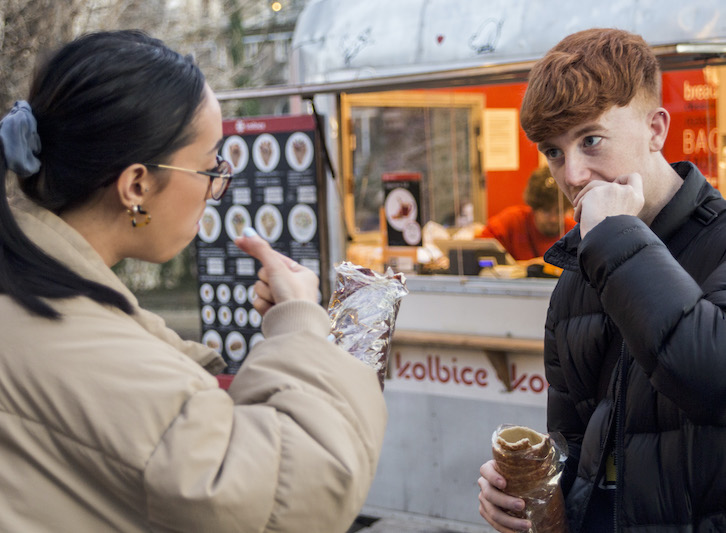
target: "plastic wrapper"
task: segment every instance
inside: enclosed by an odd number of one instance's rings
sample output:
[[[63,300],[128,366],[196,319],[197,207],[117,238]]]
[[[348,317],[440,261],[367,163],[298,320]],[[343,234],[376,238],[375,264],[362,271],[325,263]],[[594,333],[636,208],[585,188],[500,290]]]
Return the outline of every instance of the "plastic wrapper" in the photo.
[[[403,274],[394,274],[390,268],[383,276],[369,269],[345,261],[335,267],[336,274],[335,289],[331,297],[328,310],[331,321],[331,333],[334,337],[334,342],[377,371],[380,383],[383,389],[387,368],[390,345],[401,300],[408,292]]]
[[[510,495],[522,498],[525,502],[525,509],[519,513],[511,512],[513,516],[530,520],[532,525],[528,533],[568,533],[568,528],[563,494],[559,482],[567,452],[566,443],[560,434],[546,435],[526,427],[506,424],[498,427],[492,435],[492,451],[498,469],[507,482],[505,492]]]

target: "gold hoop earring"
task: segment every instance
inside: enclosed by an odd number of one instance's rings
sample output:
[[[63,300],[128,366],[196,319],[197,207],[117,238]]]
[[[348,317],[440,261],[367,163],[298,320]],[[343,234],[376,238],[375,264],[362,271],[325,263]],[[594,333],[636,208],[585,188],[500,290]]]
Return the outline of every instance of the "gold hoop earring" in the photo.
[[[131,219],[131,223],[133,227],[141,227],[145,226],[150,223],[151,217],[146,211],[142,209],[141,205],[136,205],[131,208],[126,210]],[[146,220],[140,222],[136,220],[136,215],[146,215]]]

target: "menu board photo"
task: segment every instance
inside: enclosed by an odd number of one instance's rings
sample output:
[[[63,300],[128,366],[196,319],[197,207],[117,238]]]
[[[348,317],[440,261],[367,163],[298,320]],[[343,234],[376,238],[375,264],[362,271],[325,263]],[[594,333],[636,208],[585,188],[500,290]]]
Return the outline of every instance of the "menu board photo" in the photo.
[[[252,227],[276,250],[309,268],[325,281],[327,270],[324,176],[321,168],[320,143],[313,115],[297,115],[278,117],[259,117],[248,119],[228,119],[223,122],[224,138],[220,153],[233,167],[233,177],[226,195],[219,201],[210,200],[202,217],[196,243],[202,342],[220,352],[227,363],[226,374],[236,374],[250,349],[263,338],[261,327],[262,318],[252,305],[255,297],[254,287],[261,264],[238,248],[233,242],[248,227]],[[320,302],[325,291],[320,291]]]

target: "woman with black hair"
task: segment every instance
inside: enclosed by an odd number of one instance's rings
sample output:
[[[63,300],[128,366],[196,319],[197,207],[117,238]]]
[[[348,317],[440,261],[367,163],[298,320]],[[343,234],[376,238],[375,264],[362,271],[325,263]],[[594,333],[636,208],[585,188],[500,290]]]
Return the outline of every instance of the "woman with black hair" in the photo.
[[[310,271],[274,251],[251,230],[237,245],[262,262],[255,306],[263,315],[264,342],[257,344],[227,391],[220,389],[214,376],[225,365],[216,352],[199,343],[181,340],[160,318],[142,309],[109,267],[126,257],[164,263],[184,248],[195,236],[207,199],[222,197],[230,180],[230,166],[218,156],[222,134],[220,106],[194,63],[140,32],[122,31],[88,34],[59,49],[37,72],[27,101],[18,102],[0,123],[0,452],[0,531],[215,531],[346,531],[363,503],[375,471],[385,425],[385,406],[375,372],[328,341],[329,319],[317,300],[317,277]]]

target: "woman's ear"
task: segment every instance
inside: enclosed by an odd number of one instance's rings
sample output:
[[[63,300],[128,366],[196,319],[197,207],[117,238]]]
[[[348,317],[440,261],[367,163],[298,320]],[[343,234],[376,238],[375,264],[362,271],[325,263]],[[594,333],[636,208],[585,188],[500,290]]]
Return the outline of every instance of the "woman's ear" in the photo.
[[[650,144],[649,144],[651,151],[656,152],[661,151],[665,143],[670,123],[670,114],[663,108],[661,107],[652,112],[649,125],[651,132]]]
[[[147,167],[141,164],[133,164],[123,170],[116,182],[116,186],[121,204],[127,209],[131,209],[135,206],[143,204],[149,190],[148,183],[150,179],[149,173]]]

